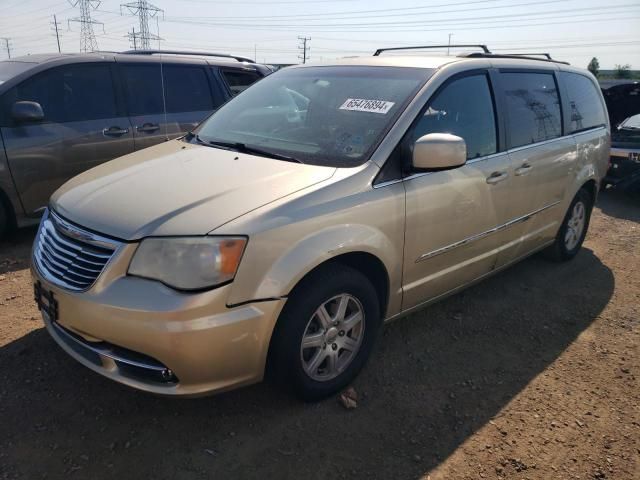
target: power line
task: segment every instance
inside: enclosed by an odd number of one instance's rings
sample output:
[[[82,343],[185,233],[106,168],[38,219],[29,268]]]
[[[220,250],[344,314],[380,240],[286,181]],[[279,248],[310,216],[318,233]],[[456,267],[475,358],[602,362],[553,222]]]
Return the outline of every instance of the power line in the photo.
[[[69,3],[74,7],[79,6],[80,10],[80,17],[75,17],[68,20],[69,26],[71,21],[81,23],[80,48],[80,52],[89,52],[98,50],[98,45],[93,28],[94,24],[102,25],[104,32],[104,23],[91,19],[91,10],[97,9],[101,3],[101,0],[69,0]]]
[[[483,10],[505,9],[524,6],[535,6],[556,3],[565,3],[572,0],[548,0],[536,2],[514,3],[503,5],[478,7],[468,8],[469,5],[491,3],[503,0],[479,0],[471,2],[451,3],[418,7],[411,7],[388,9],[364,10],[358,11],[309,14],[296,14],[272,16],[226,16],[206,17],[202,16],[194,17],[175,17],[171,18],[188,20],[192,19],[199,20],[214,19],[219,21],[236,20],[241,20],[253,23],[257,20],[273,22],[290,22],[298,18],[302,18],[306,21],[331,21],[343,19],[359,20],[365,18],[414,17],[418,15],[425,15],[431,16],[446,13],[469,12]],[[467,8],[449,10],[433,11],[434,8],[443,7],[456,7],[463,6]],[[374,13],[374,15],[362,15],[362,13]],[[408,12],[409,13],[388,13],[391,12]]]
[[[155,17],[160,13],[164,14],[163,10],[145,0],[137,0],[137,1],[125,4],[121,4],[121,11],[123,7],[129,10],[130,14],[139,18],[139,32],[132,32],[134,43],[138,43],[134,39],[140,39],[140,48],[144,50],[150,49],[150,40],[162,40],[159,36],[150,33],[148,23],[149,17]]]
[[[308,50],[311,48],[308,46],[308,42],[312,39],[309,37],[300,37],[299,35],[298,40],[300,40],[300,44],[297,48],[302,51],[302,54],[297,57],[301,59],[303,64],[307,62],[308,56]]]

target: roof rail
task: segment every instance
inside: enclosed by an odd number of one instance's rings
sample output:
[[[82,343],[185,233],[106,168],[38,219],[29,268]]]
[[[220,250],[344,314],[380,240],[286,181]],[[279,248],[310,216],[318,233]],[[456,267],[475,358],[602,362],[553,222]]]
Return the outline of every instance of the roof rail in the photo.
[[[504,55],[517,56],[529,57],[534,56],[540,56],[544,57],[549,60],[554,60],[549,53],[504,53]]]
[[[184,51],[162,50],[130,50],[126,51],[120,52],[121,54],[134,55],[144,55],[167,54],[179,55],[200,56],[209,56],[223,58],[230,58],[235,60],[239,62],[254,63],[254,60],[244,57],[226,54],[216,53],[212,53],[192,51]]]
[[[458,55],[461,57],[472,58],[485,58],[524,59],[531,60],[564,64],[569,66],[569,62],[557,60],[552,58],[549,53],[492,53],[488,54],[479,52],[475,52],[471,53]],[[541,56],[546,58],[540,58]]]
[[[486,45],[478,44],[451,44],[449,45],[437,45],[421,46],[399,47],[385,48],[377,49],[373,55],[374,56],[379,56],[383,52],[387,51],[404,50],[428,49],[457,48],[478,48],[483,50],[484,54],[492,54],[489,50]]]

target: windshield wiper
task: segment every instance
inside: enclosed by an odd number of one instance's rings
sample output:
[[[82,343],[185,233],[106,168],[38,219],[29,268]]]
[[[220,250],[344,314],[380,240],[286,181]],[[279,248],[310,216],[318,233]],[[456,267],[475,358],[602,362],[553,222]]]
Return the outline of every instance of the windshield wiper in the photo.
[[[257,147],[247,145],[241,142],[229,142],[213,140],[209,141],[205,141],[196,134],[196,139],[199,143],[215,147],[220,147],[226,149],[244,153],[257,155],[296,163],[303,163],[302,161],[293,157],[270,151],[261,149]]]

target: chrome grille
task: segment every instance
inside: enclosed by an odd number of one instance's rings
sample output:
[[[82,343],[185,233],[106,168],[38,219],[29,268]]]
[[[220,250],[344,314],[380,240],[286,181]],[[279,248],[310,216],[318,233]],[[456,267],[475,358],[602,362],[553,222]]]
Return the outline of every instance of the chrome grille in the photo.
[[[53,212],[46,211],[40,225],[34,248],[34,260],[39,271],[46,279],[57,285],[69,290],[80,291],[86,290],[92,286],[117,248],[119,244],[113,240],[93,234],[68,223]]]

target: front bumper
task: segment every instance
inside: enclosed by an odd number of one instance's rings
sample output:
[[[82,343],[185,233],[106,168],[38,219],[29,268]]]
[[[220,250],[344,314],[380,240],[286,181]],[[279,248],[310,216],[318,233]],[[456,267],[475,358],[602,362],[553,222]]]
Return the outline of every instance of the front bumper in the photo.
[[[281,299],[247,304],[232,309],[225,304],[231,285],[200,293],[180,293],[156,282],[126,275],[126,268],[135,249],[135,245],[125,245],[111,261],[92,288],[85,292],[72,292],[56,286],[41,275],[36,266],[32,264],[32,275],[43,291],[52,292],[57,304],[58,321],[52,322],[47,312],[43,311],[44,322],[51,336],[68,354],[87,367],[111,379],[138,389],[158,394],[195,396],[222,391],[257,382],[263,378],[269,344],[273,328],[285,301]]]

